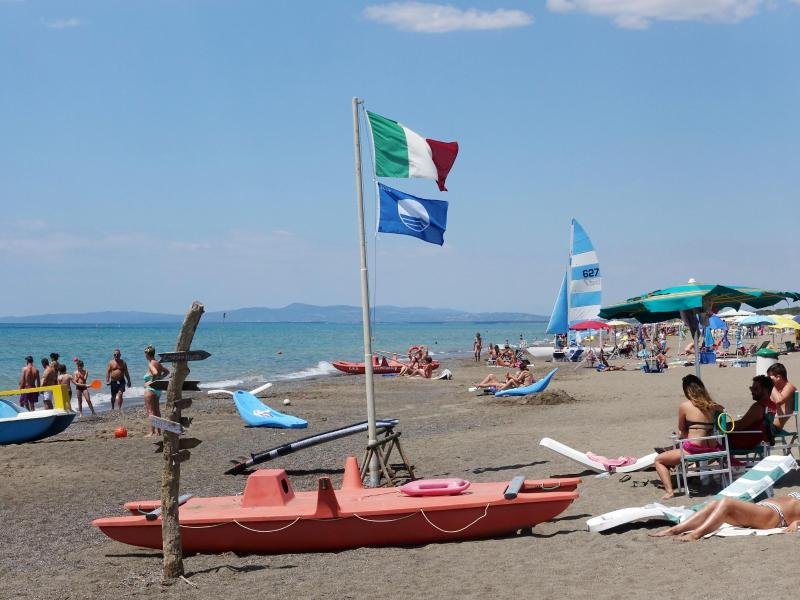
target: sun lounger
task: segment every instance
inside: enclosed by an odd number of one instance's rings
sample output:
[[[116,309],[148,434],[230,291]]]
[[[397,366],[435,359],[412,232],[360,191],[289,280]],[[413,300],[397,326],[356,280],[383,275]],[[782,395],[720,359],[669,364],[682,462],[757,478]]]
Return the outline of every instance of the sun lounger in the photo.
[[[797,468],[797,464],[792,456],[773,455],[766,457],[711,499],[732,498],[747,501],[753,501],[760,495],[770,490],[777,481],[792,469]],[[590,532],[600,532],[620,526],[642,520],[655,519],[666,520],[676,523],[690,516],[707,503],[703,502],[688,508],[682,507],[670,507],[655,502],[644,506],[620,509],[586,520]]]
[[[494,395],[498,397],[509,396],[523,396],[544,391],[547,387],[558,368],[556,367],[539,380],[528,386],[513,388],[505,390],[497,391]]]
[[[588,468],[601,474],[609,471],[603,464],[588,457],[587,453],[581,452],[550,438],[545,437],[540,441],[540,445],[550,449]],[[626,466],[616,467],[614,472],[623,473],[632,472],[652,466],[657,455],[653,453],[637,459],[635,463]]]

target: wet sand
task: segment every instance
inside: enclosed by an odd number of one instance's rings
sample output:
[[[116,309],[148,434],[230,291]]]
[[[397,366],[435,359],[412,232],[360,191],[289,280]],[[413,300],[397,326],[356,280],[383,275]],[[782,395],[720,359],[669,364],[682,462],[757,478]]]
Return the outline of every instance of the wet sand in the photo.
[[[634,370],[637,361],[625,361],[629,371],[603,373],[562,363],[549,389],[559,393],[550,405],[476,395],[466,390],[492,369],[501,376],[506,370],[457,359],[442,365],[455,373],[452,381],[426,381],[392,377],[376,377],[377,416],[399,418],[404,447],[421,477],[461,477],[474,481],[507,481],[520,472],[530,479],[581,474],[580,499],[553,521],[535,527],[532,535],[410,548],[362,549],[331,553],[270,556],[202,555],[185,558],[187,582],[161,587],[161,552],[134,548],[114,542],[89,525],[93,518],[123,514],[123,502],[159,497],[162,455],[154,453],[140,406],[124,413],[129,438],[114,439],[118,414],[78,420],[62,434],[37,443],[0,447],[0,558],[0,597],[23,599],[143,598],[153,596],[193,599],[308,598],[426,597],[545,598],[557,597],[628,598],[673,597],[738,598],[794,592],[793,578],[784,558],[795,553],[798,536],[785,535],[762,538],[711,539],[691,544],[647,537],[657,524],[644,524],[606,534],[587,533],[585,519],[618,508],[643,505],[660,499],[655,471],[635,472],[626,483],[617,475],[602,479],[537,444],[546,435],[578,449],[608,456],[643,455],[669,443],[682,397],[680,379],[694,367],[674,367],[659,375]],[[308,419],[308,430],[245,429],[229,398],[199,396],[185,414],[195,418],[189,433],[203,440],[183,469],[182,491],[203,495],[241,494],[246,479],[222,474],[235,457],[365,419],[364,376],[345,376],[291,384],[276,384],[264,401],[280,409],[283,398],[292,400],[286,411]],[[287,469],[296,490],[312,490],[318,477],[330,475],[338,486],[346,455],[362,456],[366,436],[354,436],[304,450],[261,465]],[[750,404],[748,386],[756,368],[721,368],[703,365],[703,376],[714,398],[734,413],[743,413]],[[777,494],[800,489],[800,476],[793,471],[779,483]],[[800,353],[781,357],[791,377],[800,378]],[[538,378],[555,365],[538,362],[533,371]],[[695,504],[695,496],[667,501],[671,505]]]

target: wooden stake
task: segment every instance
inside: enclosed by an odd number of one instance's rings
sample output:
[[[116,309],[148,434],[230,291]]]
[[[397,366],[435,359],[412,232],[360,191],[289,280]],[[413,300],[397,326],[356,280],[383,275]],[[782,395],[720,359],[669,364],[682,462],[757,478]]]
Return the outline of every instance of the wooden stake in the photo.
[[[180,461],[175,459],[180,450],[178,434],[163,430],[164,450],[164,463],[161,500],[162,514],[163,580],[167,583],[183,576],[184,572],[180,528],[178,516],[180,485]],[[176,364],[167,391],[165,414],[167,419],[179,423],[181,419],[181,408],[184,404],[181,397],[183,384],[190,371],[185,360]],[[176,352],[188,352],[197,327],[204,310],[203,305],[195,300],[187,313],[181,328],[176,345]]]

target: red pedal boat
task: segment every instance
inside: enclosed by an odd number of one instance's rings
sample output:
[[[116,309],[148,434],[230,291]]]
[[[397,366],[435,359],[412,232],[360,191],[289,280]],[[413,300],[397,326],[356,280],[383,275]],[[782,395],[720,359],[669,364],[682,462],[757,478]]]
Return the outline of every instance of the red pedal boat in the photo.
[[[405,364],[393,358],[379,357],[375,356],[373,359],[373,373],[378,374],[394,374],[399,373]],[[348,374],[365,374],[365,363],[361,362],[360,363],[345,361],[333,361],[331,364],[338,370]],[[435,359],[432,363],[433,371],[439,367],[439,363]]]
[[[502,536],[551,519],[565,510],[578,496],[579,478],[523,480],[521,476],[511,482],[475,483],[458,495],[407,496],[398,488],[363,488],[355,458],[347,461],[342,489],[334,490],[330,478],[320,478],[316,492],[295,492],[283,469],[260,470],[249,475],[243,495],[222,497],[192,497],[178,508],[184,553],[220,553],[227,552],[269,554],[342,550],[361,547],[408,546]],[[135,515],[97,519],[91,523],[113,539],[134,546],[158,549],[162,547],[161,517],[147,519],[142,513],[160,507],[159,501],[138,501],[124,506]]]

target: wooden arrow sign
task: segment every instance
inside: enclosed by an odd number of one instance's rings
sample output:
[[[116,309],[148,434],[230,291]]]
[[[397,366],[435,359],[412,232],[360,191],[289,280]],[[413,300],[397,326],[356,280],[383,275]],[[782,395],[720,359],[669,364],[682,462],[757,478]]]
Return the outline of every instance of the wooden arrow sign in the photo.
[[[189,460],[191,454],[189,450],[183,449],[173,455],[174,460],[178,462],[185,462]]]
[[[149,387],[160,391],[164,391],[168,389],[169,380],[158,380],[149,383]],[[199,381],[193,380],[187,380],[183,382],[182,391],[199,391]]]
[[[178,362],[197,361],[204,360],[212,355],[204,350],[189,350],[187,351],[183,351],[159,353],[160,362]]]
[[[170,420],[150,415],[150,421],[154,427],[168,431],[180,435],[185,432],[183,426],[179,423]]]
[[[195,438],[181,438],[179,441],[179,450],[186,450],[194,448],[198,446],[202,443],[202,440]]]
[[[174,402],[174,407],[180,410],[189,408],[192,404],[192,398],[183,398]],[[186,423],[185,426],[189,426]]]

